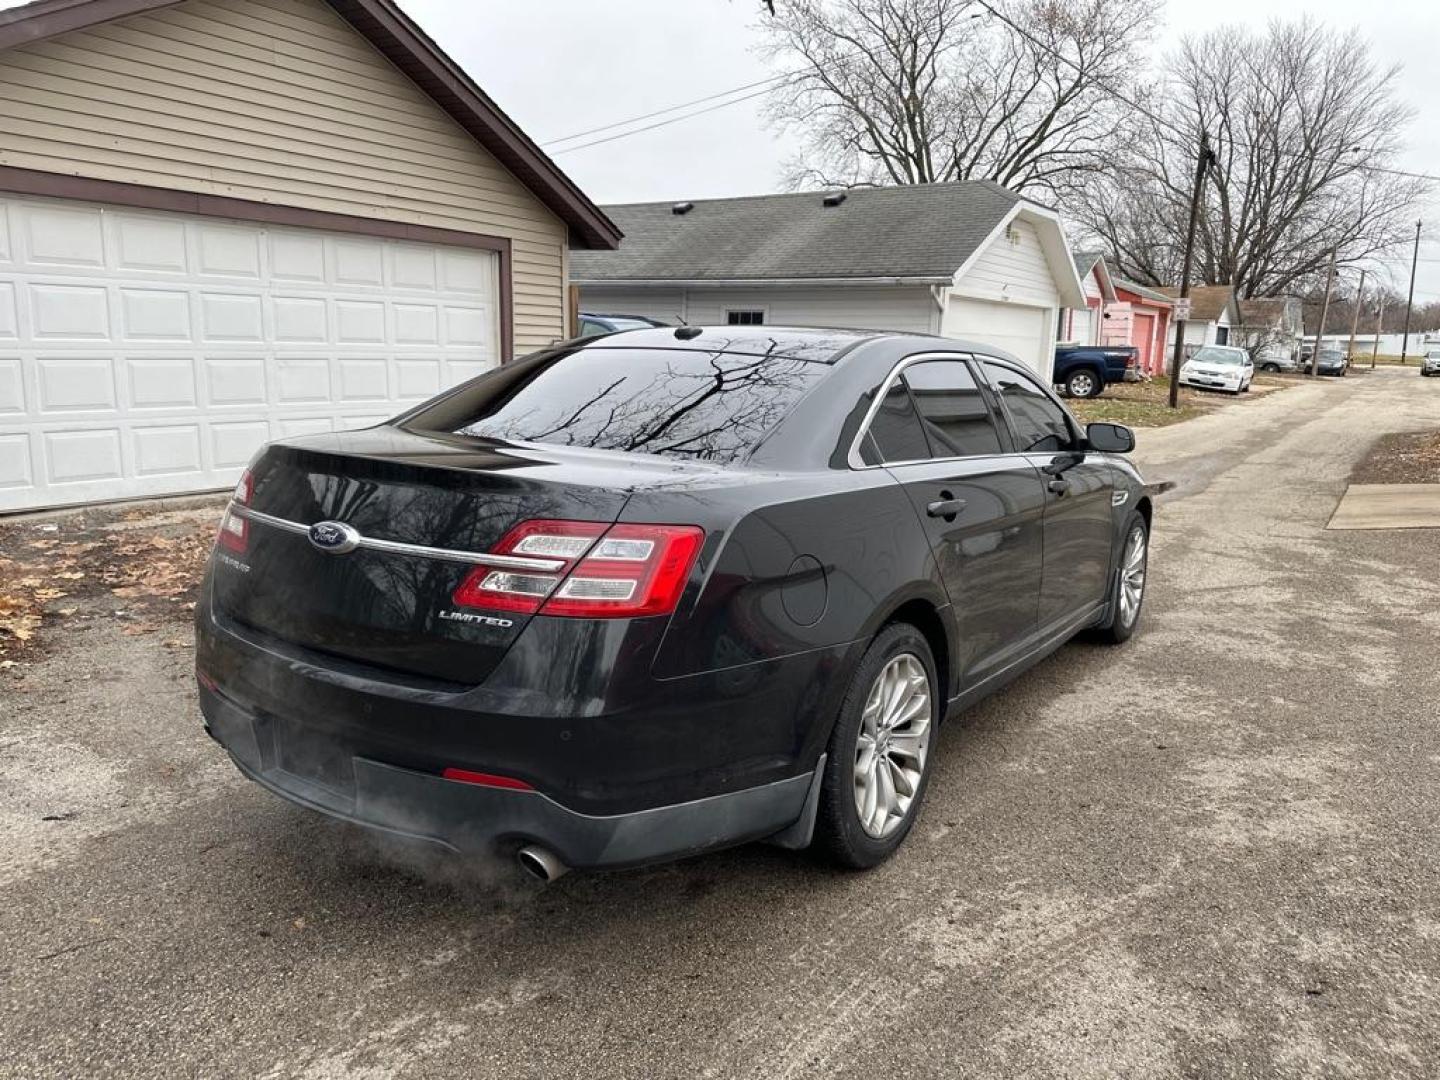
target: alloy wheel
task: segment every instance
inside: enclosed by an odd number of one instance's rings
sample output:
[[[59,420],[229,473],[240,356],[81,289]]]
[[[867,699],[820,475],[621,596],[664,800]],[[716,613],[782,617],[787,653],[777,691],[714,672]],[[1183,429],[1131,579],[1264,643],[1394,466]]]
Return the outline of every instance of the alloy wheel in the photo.
[[[1125,627],[1131,627],[1137,618],[1143,596],[1146,575],[1147,535],[1144,526],[1137,523],[1129,534],[1121,561],[1120,578],[1120,620]]]
[[[891,658],[874,681],[867,697],[856,742],[853,793],[860,824],[868,835],[879,840],[889,836],[905,822],[911,810],[927,763],[932,711],[930,682],[925,666],[915,654],[907,652]]]
[[[1093,394],[1095,387],[1095,383],[1093,377],[1086,373],[1082,372],[1074,375],[1070,378],[1068,388],[1072,397],[1081,398],[1087,398]]]

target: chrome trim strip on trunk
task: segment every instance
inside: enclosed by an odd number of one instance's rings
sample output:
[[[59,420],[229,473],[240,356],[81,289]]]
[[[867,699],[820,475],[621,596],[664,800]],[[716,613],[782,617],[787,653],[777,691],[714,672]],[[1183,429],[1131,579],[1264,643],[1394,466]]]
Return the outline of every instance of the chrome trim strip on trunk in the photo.
[[[361,535],[357,547],[392,554],[508,569],[551,573],[562,569],[566,564],[565,560],[535,557],[506,555],[445,549],[367,537]],[[228,511],[248,521],[308,537],[310,526],[261,512],[231,501]]]

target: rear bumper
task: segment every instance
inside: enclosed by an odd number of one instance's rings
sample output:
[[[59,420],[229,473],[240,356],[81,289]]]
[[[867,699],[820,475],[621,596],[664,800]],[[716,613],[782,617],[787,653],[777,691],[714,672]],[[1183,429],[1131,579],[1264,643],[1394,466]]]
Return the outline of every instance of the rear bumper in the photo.
[[[633,638],[619,619],[588,627],[582,620],[538,620],[484,684],[470,689],[408,684],[340,659],[296,648],[234,624],[211,610],[209,590],[203,588],[196,619],[200,706],[209,732],[249,778],[292,802],[366,827],[468,853],[538,842],[576,868],[618,866],[665,859],[784,833],[788,847],[809,842],[803,820],[847,665],[849,644],[688,676],[657,680],[640,653],[631,667],[606,666],[604,656],[624,656]],[[501,789],[443,778],[447,766],[521,780],[521,789]],[[604,635],[582,650],[559,634]],[[594,676],[597,685],[580,693],[579,680]]]
[[[482,787],[351,755],[323,782],[287,771],[272,723],[249,713],[217,692],[201,687],[201,702],[208,732],[226,749],[242,774],[282,798],[338,819],[409,841],[426,843],[464,855],[501,852],[534,842],[548,848],[570,867],[591,869],[634,865],[683,856],[777,834],[806,816],[814,772],[738,791],[630,813],[591,816],[568,809],[540,792]]]

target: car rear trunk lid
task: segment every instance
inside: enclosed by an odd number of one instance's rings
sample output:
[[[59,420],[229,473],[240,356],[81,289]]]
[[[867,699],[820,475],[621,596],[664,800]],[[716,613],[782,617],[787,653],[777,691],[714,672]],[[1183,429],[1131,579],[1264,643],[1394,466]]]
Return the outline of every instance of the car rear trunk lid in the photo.
[[[529,622],[530,615],[511,611],[486,612],[456,607],[451,596],[475,565],[465,555],[488,552],[514,526],[531,518],[615,522],[628,498],[624,463],[551,447],[541,450],[381,428],[274,444],[252,467],[248,522],[243,552],[220,549],[215,560],[214,602],[219,612],[247,627],[299,646],[399,672],[466,685],[482,683]],[[326,551],[312,543],[304,530],[326,521],[345,524],[366,540],[385,541],[400,548]]]

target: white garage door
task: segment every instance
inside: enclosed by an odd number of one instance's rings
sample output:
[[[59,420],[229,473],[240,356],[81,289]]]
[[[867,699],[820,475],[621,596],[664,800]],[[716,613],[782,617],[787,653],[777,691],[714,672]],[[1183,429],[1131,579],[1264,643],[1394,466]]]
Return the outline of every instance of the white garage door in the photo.
[[[996,301],[980,300],[951,296],[944,324],[946,336],[992,345],[1012,354],[1034,370],[1048,378],[1053,369],[1054,333],[1054,315],[1050,309]]]
[[[497,257],[492,252],[75,203],[0,196],[0,511],[220,488],[232,483],[255,450],[268,439],[370,425],[495,364],[499,354]]]

